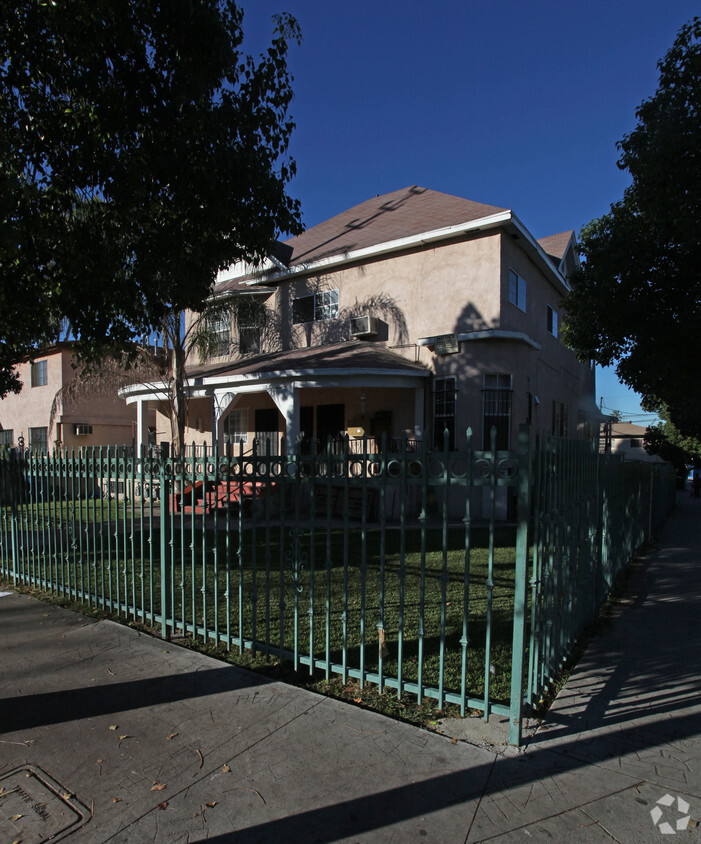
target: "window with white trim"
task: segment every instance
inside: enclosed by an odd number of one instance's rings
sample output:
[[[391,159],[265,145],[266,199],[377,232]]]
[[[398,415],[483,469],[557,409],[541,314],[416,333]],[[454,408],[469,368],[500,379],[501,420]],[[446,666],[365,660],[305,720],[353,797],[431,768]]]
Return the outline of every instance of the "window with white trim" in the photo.
[[[230,351],[231,341],[231,319],[229,313],[215,317],[211,317],[208,321],[208,328],[212,335],[212,356],[220,356],[225,355]]]
[[[509,270],[509,301],[521,310],[526,312],[526,281],[513,270]]]
[[[446,378],[435,378],[434,383],[434,446],[440,449],[444,448],[445,442],[444,438],[446,429],[449,431],[448,446],[452,451],[455,447],[456,413],[456,377],[450,377]]]
[[[547,329],[554,337],[558,337],[558,313],[551,307],[547,305]]]
[[[511,415],[512,397],[512,375],[503,373],[485,373],[483,383],[483,449],[488,450],[492,448],[491,434],[492,428],[496,428],[496,449],[501,450],[509,449],[510,444]]]
[[[337,318],[339,309],[339,290],[335,289],[318,292],[293,299],[293,324]]]
[[[226,418],[224,424],[224,430],[225,442],[236,443],[248,443],[248,413],[247,409],[233,409]]]
[[[260,353],[261,349],[261,331],[264,319],[264,310],[260,303],[254,301],[244,302],[239,305],[237,317],[239,341],[238,341],[240,354],[244,355]]]
[[[93,427],[92,424],[81,423],[77,423],[74,427],[74,434],[77,436],[81,436],[92,435],[93,431]]]
[[[44,386],[48,383],[47,368],[47,360],[37,361],[31,363],[31,387],[37,387]]]
[[[0,431],[0,446],[7,446],[11,447],[14,443],[13,429],[5,429]]]

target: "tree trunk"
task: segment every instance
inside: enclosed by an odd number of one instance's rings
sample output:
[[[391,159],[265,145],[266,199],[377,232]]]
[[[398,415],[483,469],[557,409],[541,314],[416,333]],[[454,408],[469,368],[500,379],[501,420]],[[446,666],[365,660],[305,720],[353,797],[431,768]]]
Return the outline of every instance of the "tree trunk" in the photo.
[[[185,373],[185,351],[181,342],[174,342],[172,353],[172,384],[171,427],[173,456],[180,458],[184,453],[185,441],[186,408]]]

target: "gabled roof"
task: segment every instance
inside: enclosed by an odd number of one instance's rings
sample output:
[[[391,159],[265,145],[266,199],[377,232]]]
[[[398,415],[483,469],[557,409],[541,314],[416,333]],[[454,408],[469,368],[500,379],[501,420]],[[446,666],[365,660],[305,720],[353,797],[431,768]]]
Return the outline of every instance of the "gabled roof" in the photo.
[[[538,242],[545,252],[559,262],[564,256],[574,236],[573,229],[563,232],[538,239]]]
[[[409,187],[369,199],[327,220],[284,242],[274,242],[269,259],[256,272],[252,267],[239,264],[220,276],[221,280],[216,289],[217,293],[245,287],[250,280],[260,279],[280,265],[293,272],[297,269],[338,259],[383,245],[414,238],[425,233],[441,231],[498,215],[509,215],[508,209],[476,202],[414,185]]]
[[[340,255],[425,232],[469,222],[507,210],[416,186],[412,186],[367,200],[309,229],[284,243],[290,250],[289,267],[306,264],[336,255]]]
[[[568,287],[561,271],[574,255],[573,250],[565,243],[564,258],[560,261],[545,251],[511,210],[476,202],[416,186],[412,186],[370,199],[329,219],[282,243],[273,244],[270,255],[257,269],[243,263],[236,264],[221,272],[214,290],[214,296],[236,293],[260,294],[273,292],[262,289],[260,285],[272,285],[289,278],[316,272],[325,272],[348,264],[385,257],[391,254],[467,237],[477,233],[502,229],[516,239],[550,279],[551,283],[564,292]]]
[[[573,229],[556,234],[538,239],[538,243],[552,261],[554,265],[566,278],[578,267],[579,262],[576,250],[576,237]]]

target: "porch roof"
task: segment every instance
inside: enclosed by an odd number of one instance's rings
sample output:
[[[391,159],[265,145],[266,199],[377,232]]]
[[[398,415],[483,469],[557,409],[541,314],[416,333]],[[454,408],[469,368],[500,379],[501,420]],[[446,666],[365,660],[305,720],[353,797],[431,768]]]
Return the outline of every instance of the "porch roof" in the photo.
[[[201,386],[210,390],[225,387],[258,389],[267,384],[282,383],[293,384],[298,387],[367,386],[415,387],[431,374],[422,364],[415,363],[388,349],[364,341],[349,341],[334,344],[260,355],[234,363],[204,367],[190,375],[194,387]]]
[[[236,388],[241,391],[258,391],[272,384],[286,384],[298,387],[324,387],[379,386],[392,388],[421,386],[431,373],[424,365],[413,362],[391,350],[368,342],[358,341],[348,341],[334,344],[262,354],[239,360],[187,368],[188,390],[191,397],[214,395],[219,390]],[[134,401],[164,398],[165,385],[139,384],[124,389],[119,393],[130,403]]]

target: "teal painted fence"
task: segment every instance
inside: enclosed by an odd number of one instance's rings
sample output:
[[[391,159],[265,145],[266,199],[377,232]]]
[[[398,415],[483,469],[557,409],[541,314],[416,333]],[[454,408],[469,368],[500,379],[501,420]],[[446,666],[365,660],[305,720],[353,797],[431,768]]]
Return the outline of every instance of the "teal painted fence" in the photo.
[[[11,451],[0,456],[0,575],[4,581],[61,595],[173,635],[188,636],[263,659],[289,661],[296,670],[434,700],[437,710],[450,702],[467,711],[509,716],[511,743],[520,742],[522,716],[540,698],[565,661],[580,633],[595,617],[621,571],[674,505],[674,476],[668,466],[632,463],[599,452],[595,443],[537,438],[524,426],[515,451],[472,450],[470,431],[465,451],[422,450],[416,443],[386,444],[375,454],[366,443],[331,444],[323,453],[293,454],[267,446],[229,453],[199,449],[182,459],[169,458],[167,450],[136,456],[125,449],[92,449],[57,455]]]

